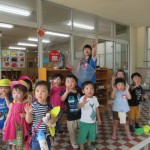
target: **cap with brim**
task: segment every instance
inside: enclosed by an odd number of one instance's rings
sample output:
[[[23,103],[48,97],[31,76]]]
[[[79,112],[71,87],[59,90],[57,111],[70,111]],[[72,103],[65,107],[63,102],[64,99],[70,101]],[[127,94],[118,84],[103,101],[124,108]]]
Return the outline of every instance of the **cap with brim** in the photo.
[[[18,79],[21,80],[30,80],[31,82],[31,79],[27,76],[22,76]]]
[[[20,81],[11,81],[10,84],[11,89],[12,88],[16,85],[22,85],[26,87],[27,89],[28,87],[28,86],[26,82],[22,80],[18,80]]]
[[[12,82],[8,79],[1,79],[0,82],[0,86],[10,86],[10,82]]]

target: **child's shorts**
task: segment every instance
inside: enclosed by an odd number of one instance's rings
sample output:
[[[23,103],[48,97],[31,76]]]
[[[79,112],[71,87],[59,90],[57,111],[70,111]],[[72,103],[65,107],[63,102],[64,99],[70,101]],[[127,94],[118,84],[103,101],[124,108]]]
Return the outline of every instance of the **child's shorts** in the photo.
[[[113,111],[113,120],[120,120],[119,116],[117,111]],[[128,112],[127,114],[126,121],[128,121]]]
[[[140,117],[140,107],[138,106],[130,106],[129,117],[130,120],[138,120]]]
[[[79,125],[79,132],[77,142],[79,144],[84,144],[86,141],[87,140],[91,142],[94,142],[96,138],[96,123],[88,123],[80,122]]]

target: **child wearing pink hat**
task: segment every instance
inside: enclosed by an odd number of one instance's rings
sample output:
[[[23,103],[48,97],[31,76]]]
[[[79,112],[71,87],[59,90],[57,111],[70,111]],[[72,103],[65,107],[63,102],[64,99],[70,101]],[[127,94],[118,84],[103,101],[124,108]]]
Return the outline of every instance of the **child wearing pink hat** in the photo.
[[[29,129],[29,124],[26,122],[25,117],[25,107],[28,103],[28,101],[26,99],[27,93],[27,89],[28,85],[22,80],[18,80],[20,81],[14,81],[10,82],[10,86],[12,90],[12,96],[14,100],[9,106],[9,110],[3,130],[4,130],[3,140],[6,141],[11,141],[12,143],[12,149],[18,149],[17,131],[16,126],[17,124],[18,126],[22,125],[23,137],[25,137],[26,136]],[[20,141],[19,145],[21,145],[21,141]],[[22,144],[23,146],[23,141]]]

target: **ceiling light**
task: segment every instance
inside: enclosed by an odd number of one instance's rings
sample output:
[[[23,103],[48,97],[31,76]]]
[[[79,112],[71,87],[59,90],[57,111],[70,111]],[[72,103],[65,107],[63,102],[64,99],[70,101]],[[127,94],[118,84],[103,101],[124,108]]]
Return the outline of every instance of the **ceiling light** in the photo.
[[[69,37],[71,35],[65,34],[54,32],[46,31],[45,34],[53,35],[58,36],[65,37]]]
[[[5,28],[13,28],[14,26],[10,24],[0,23],[0,27]]]
[[[18,45],[25,46],[37,47],[37,44],[29,43],[23,43],[19,42]]]
[[[15,7],[14,7],[7,5],[0,4],[0,11],[6,12],[19,15],[26,16],[30,16],[31,12],[28,10],[22,9]]]
[[[89,30],[94,30],[94,26],[92,26],[84,24],[73,22],[73,24],[74,28],[75,27],[81,28]],[[71,26],[72,24],[71,22],[68,22],[67,25]]]
[[[36,38],[28,38],[29,42],[30,41],[38,42],[38,39]],[[50,41],[45,39],[42,39],[42,42],[45,43],[50,43]]]
[[[19,47],[9,46],[8,50],[9,49],[15,49],[22,50],[26,50],[26,48],[24,47]]]

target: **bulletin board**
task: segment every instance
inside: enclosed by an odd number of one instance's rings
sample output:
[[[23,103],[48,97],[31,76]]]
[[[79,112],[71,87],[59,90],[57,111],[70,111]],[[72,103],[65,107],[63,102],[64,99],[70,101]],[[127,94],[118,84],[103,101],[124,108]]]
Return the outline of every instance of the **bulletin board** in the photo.
[[[15,51],[3,50],[2,53],[1,57],[2,55],[1,61],[2,59],[2,68],[25,68],[25,52],[19,51]]]

